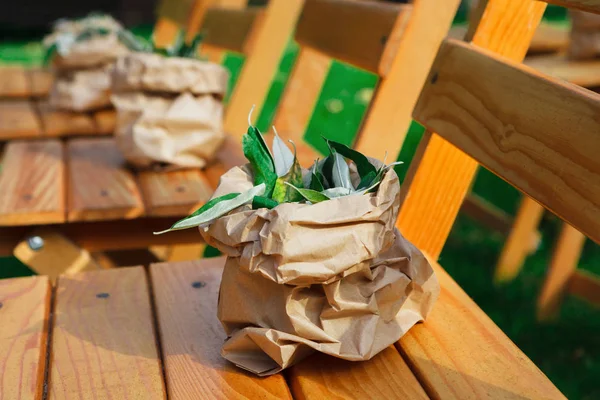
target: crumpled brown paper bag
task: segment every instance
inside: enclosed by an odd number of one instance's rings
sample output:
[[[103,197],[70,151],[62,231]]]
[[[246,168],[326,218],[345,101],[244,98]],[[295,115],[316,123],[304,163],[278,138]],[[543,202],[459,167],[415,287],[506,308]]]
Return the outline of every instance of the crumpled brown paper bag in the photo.
[[[73,43],[69,50],[68,54],[56,54],[52,62],[53,67],[60,70],[67,69],[78,69],[95,67],[114,62],[118,57],[128,53],[130,50],[120,41],[116,32],[112,32],[103,36],[95,36],[85,41]]]
[[[138,167],[145,168],[152,166],[156,161],[182,167],[204,167],[207,161],[211,159],[223,141],[222,122],[223,106],[219,100],[210,95],[195,97],[187,92],[173,99],[133,92],[133,93],[112,94],[112,101],[117,111],[117,118],[115,136],[117,144],[127,161]]]
[[[228,72],[219,65],[194,59],[170,58],[148,53],[133,53],[118,59],[113,70],[111,87],[113,92],[111,99],[117,112],[116,141],[125,158],[132,164],[140,168],[146,168],[162,163],[170,164],[170,167],[203,167],[214,156],[225,137],[222,126],[223,108],[221,100],[227,90]]]
[[[133,91],[146,91],[176,93],[189,92],[196,95],[213,94],[224,96],[227,89],[229,75],[226,69],[217,64],[198,60],[185,58],[165,57],[157,54],[143,53],[132,53],[124,57],[119,58],[116,63],[113,75],[113,88],[114,92]]]
[[[76,70],[66,71],[56,78],[49,96],[49,102],[54,108],[72,111],[88,111],[111,106],[110,95],[111,78],[110,73],[111,65],[106,65],[90,69]]]
[[[569,10],[572,21],[572,28],[570,34],[570,40],[568,50],[568,57],[575,60],[582,60],[595,58],[600,56],[600,15],[576,10]]]
[[[416,323],[426,318],[439,294],[439,284],[432,268],[421,252],[405,239],[394,226],[399,208],[399,183],[395,172],[391,168],[385,175],[376,194],[341,197],[316,204],[283,203],[271,210],[265,209],[251,210],[249,206],[241,207],[200,230],[206,242],[228,255],[221,284],[218,307],[218,316],[228,336],[221,353],[223,357],[240,367],[262,376],[273,374],[296,363],[315,351],[352,361],[367,360],[395,342]],[[233,168],[222,177],[214,197],[233,192],[243,192],[253,186],[250,166]]]

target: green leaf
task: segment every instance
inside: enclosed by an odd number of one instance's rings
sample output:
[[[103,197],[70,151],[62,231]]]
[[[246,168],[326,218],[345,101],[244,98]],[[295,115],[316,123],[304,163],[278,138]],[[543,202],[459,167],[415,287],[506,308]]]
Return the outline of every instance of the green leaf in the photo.
[[[255,196],[252,201],[252,207],[253,209],[257,209],[264,208],[271,209],[275,207],[280,204],[278,202],[267,197],[261,196]]]
[[[324,201],[331,199],[324,194],[314,190],[295,187],[295,186],[288,183],[285,184],[294,190],[302,196],[306,200],[314,204]]]
[[[260,196],[264,194],[265,190],[265,184],[260,184],[241,194],[236,194],[232,197],[228,198],[225,197],[233,194],[226,195],[212,200],[217,200],[209,207],[205,206],[203,211],[197,210],[198,214],[193,215],[175,223],[171,228],[160,232],[155,232],[155,234],[162,234],[170,231],[191,228],[212,223],[216,219],[241,206],[251,202],[255,196]]]
[[[354,188],[351,182],[349,168],[343,156],[338,153],[333,151],[332,155],[334,160],[333,164],[332,177],[335,187],[342,187],[347,189],[354,190]]]
[[[342,187],[333,187],[335,188],[330,188],[323,191],[322,193],[330,198],[333,198],[347,196],[355,193],[355,191],[354,190]]]
[[[184,46],[185,42],[185,34],[184,30],[180,29],[174,41],[167,49],[167,53],[169,57],[178,57]]]
[[[333,181],[333,176],[334,158],[333,153],[328,156],[322,161],[320,163],[321,168],[321,172],[325,181],[326,185],[330,187],[334,186]]]
[[[377,170],[376,172],[375,170],[368,173],[368,174],[361,178],[361,180],[357,188],[357,190],[363,189],[369,187],[375,180],[378,176]]]
[[[366,156],[355,150],[345,145],[331,140],[325,139],[329,147],[334,149],[338,153],[354,162],[357,168],[359,174],[361,178],[365,177],[367,175],[371,172],[376,172],[375,166],[371,164]]]
[[[152,49],[150,44],[146,40],[136,36],[131,32],[125,29],[118,31],[117,35],[120,42],[126,46],[130,50],[138,52],[150,52]]]
[[[181,51],[180,55],[181,57],[192,58],[197,58],[199,55],[198,49],[203,39],[203,35],[201,34],[197,34],[189,45],[185,44],[184,45]]]
[[[312,177],[311,179],[309,188],[313,190],[315,190],[321,192],[324,190],[323,181],[323,176],[317,171],[312,173]]]
[[[294,162],[289,172],[282,177],[278,177],[276,181],[273,193],[271,198],[281,203],[286,202],[294,202],[301,201],[302,199],[298,192],[292,189],[286,184],[290,184],[296,187],[303,188],[302,170],[296,158],[294,158]]]
[[[252,166],[254,177],[254,184],[257,185],[264,183],[266,186],[265,197],[271,197],[274,189],[277,178],[275,171],[274,163],[270,153],[260,133],[257,128],[250,126],[247,133],[242,137],[242,146],[244,154]]]

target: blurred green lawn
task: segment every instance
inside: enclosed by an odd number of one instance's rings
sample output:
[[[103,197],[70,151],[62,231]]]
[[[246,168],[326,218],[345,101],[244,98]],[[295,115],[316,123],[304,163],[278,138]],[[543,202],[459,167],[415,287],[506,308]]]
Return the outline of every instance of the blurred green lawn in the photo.
[[[502,236],[461,215],[455,224],[440,259],[441,264],[479,305],[570,399],[600,399],[600,311],[573,297],[566,298],[559,320],[551,323],[540,324],[535,321],[535,302],[560,224],[557,218],[548,213],[542,224],[543,238],[539,250],[528,258],[523,272],[511,283],[499,286],[492,284],[493,269],[504,240]],[[376,82],[376,76],[339,63],[333,64],[304,139],[318,149],[324,150],[319,136],[323,134],[346,143],[352,142]],[[514,216],[521,196],[516,190],[486,170],[481,169],[477,176],[473,191]],[[264,132],[269,127],[278,101],[297,53],[297,48],[292,42],[282,59],[280,70],[275,78],[264,109],[258,120],[258,125]],[[11,41],[0,44],[0,62],[38,65],[42,56],[42,49],[38,42]],[[600,247],[587,241],[579,267],[600,274]],[[408,166],[423,131],[419,125],[413,123],[399,158]],[[0,259],[0,278],[32,274],[30,270],[13,258]],[[223,64],[231,71],[233,84],[243,64],[243,57],[229,54]],[[564,20],[565,12],[561,8],[549,7],[546,18]],[[148,34],[149,28],[138,29],[138,34]],[[398,169],[400,176],[404,177],[406,167]],[[464,14],[458,14],[457,21],[464,21]]]

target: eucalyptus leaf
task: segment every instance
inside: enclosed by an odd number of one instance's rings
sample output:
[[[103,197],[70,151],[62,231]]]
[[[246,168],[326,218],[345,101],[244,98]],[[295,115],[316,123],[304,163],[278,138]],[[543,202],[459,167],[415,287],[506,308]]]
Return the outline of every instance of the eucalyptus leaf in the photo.
[[[335,188],[330,188],[320,192],[330,198],[333,198],[347,196],[355,193],[354,190],[342,187],[333,187]]]
[[[296,158],[294,158],[294,163],[289,172],[285,176],[277,178],[272,196],[271,198],[279,202],[296,202],[302,200],[301,196],[287,185],[288,183],[296,187],[303,188],[302,170]]]
[[[357,188],[357,190],[363,189],[369,187],[375,180],[378,176],[378,174],[375,170],[370,172],[366,175],[362,177],[360,182]]]
[[[366,156],[355,150],[341,143],[336,142],[331,140],[325,139],[329,147],[334,149],[338,153],[354,162],[357,168],[359,174],[361,178],[365,177],[367,175],[372,172],[376,173],[376,167],[372,164],[370,162]]]
[[[162,234],[171,231],[185,229],[205,225],[212,222],[216,219],[241,206],[252,202],[253,198],[256,196],[262,196],[265,192],[265,184],[263,183],[250,189],[243,193],[237,195],[230,199],[222,199],[215,203],[211,207],[200,213],[182,220],[176,223],[169,229],[159,232],[155,232],[155,234]]]
[[[43,65],[49,65],[50,61],[57,51],[57,45],[55,42],[46,49],[45,50],[43,60]]]
[[[313,172],[309,187],[310,189],[315,190],[321,192],[325,189],[323,183],[323,175],[318,172]]]
[[[242,137],[242,146],[244,154],[249,161],[252,167],[254,176],[254,184],[257,185],[264,183],[266,184],[265,197],[271,197],[276,183],[277,177],[273,160],[260,133],[257,128],[250,126],[248,129],[247,134]]]
[[[296,187],[286,182],[286,185],[290,187],[300,195],[306,200],[314,204],[324,201],[331,199],[324,194],[320,192],[314,190],[301,188]]]
[[[278,177],[282,177],[288,173],[294,164],[296,158],[295,154],[291,151],[284,141],[280,138],[277,132],[273,126],[275,134],[273,141],[273,151],[272,151],[275,168]]]
[[[278,202],[267,197],[261,196],[255,196],[252,201],[252,207],[253,209],[257,209],[264,208],[271,209],[275,207],[280,204]]]
[[[320,162],[320,169],[322,174],[324,178],[324,182],[326,187],[334,187],[335,185],[333,180],[333,176],[334,158],[333,153]]]
[[[341,187],[353,190],[354,188],[351,182],[350,173],[349,168],[343,156],[335,151],[331,154],[334,160],[333,165],[332,177],[335,187]]]
[[[203,35],[201,34],[197,34],[193,39],[189,45],[185,44],[184,45],[181,51],[181,52],[180,56],[190,58],[197,58],[199,54],[198,49],[203,39]]]

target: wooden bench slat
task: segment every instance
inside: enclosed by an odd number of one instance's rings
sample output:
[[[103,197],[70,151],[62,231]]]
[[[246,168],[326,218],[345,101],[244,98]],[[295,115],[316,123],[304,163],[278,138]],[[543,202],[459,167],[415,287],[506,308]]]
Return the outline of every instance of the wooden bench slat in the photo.
[[[252,31],[254,23],[259,14],[263,12],[263,7],[250,7],[242,9],[230,9],[226,8],[212,7],[207,10],[204,19],[200,32],[203,36],[202,44],[244,54],[245,44]]]
[[[427,392],[431,398],[460,399],[472,398],[557,399],[565,399],[563,395],[526,355],[512,342],[438,264],[432,262],[442,289],[440,296],[432,312],[424,323],[415,325],[396,345],[405,357]]]
[[[69,140],[68,145],[68,170],[69,174],[68,197],[68,221],[84,221],[115,219],[129,219],[137,217],[143,214],[144,208],[139,191],[132,173],[125,168],[122,156],[118,149],[113,138],[85,138]]]
[[[564,7],[578,9],[598,14],[600,14],[600,0],[543,0],[548,3]]]
[[[37,102],[37,107],[41,121],[44,136],[57,137],[76,135],[93,135],[97,133],[97,128],[92,115],[85,113],[60,110],[55,109],[50,106],[47,100],[41,100]]]
[[[414,112],[416,119],[451,143],[570,223],[595,241],[600,243],[600,174],[600,160],[597,155],[600,151],[600,124],[598,118],[600,114],[600,96],[582,88],[540,75],[528,68],[509,63],[492,53],[458,41],[450,40],[443,44]]]
[[[0,140],[28,138],[41,136],[42,128],[40,121],[31,102],[27,100],[14,100],[0,100]]]
[[[30,96],[30,87],[26,69],[19,66],[7,66],[3,67],[0,67],[0,97],[13,97],[22,98]]]
[[[390,69],[390,62],[401,41],[402,34],[406,26],[412,10],[412,5],[402,5],[379,2],[349,2],[345,0],[334,0],[312,1],[308,0],[305,5],[297,26],[295,37],[299,44],[315,49],[331,57],[351,64],[369,71],[383,75]],[[337,21],[333,25],[330,21]]]
[[[530,57],[526,58],[525,63],[527,66],[531,67],[544,74],[565,80],[573,84],[589,88],[600,87],[600,60],[587,60],[581,61],[571,60],[564,54],[550,54]]]
[[[48,327],[48,319],[50,308],[50,285],[47,277],[36,277],[21,278],[0,280],[0,399],[42,399]]]
[[[54,75],[51,71],[47,69],[37,68],[32,68],[27,70],[28,77],[30,86],[30,95],[33,97],[44,97],[48,96],[53,84],[54,80]]]
[[[264,378],[258,378],[235,367],[220,356],[220,349],[226,337],[222,327],[216,316],[218,292],[225,258],[216,258],[201,261],[163,264],[155,264],[151,266],[151,274],[157,310],[157,316],[169,398],[174,399],[186,398],[211,399],[292,399],[283,376],[279,374]]]
[[[318,353],[308,358],[296,366],[291,367],[288,375],[292,392],[295,398],[308,400],[335,399],[429,399],[424,390],[398,352],[394,347],[389,347],[369,361],[359,362],[350,362]]]
[[[141,266],[94,272],[81,273],[71,276],[61,276],[58,281],[56,296],[55,317],[52,335],[52,359],[50,367],[49,399],[108,398],[165,399],[165,390],[154,329],[152,313],[145,271]]]
[[[584,270],[576,270],[570,278],[568,284],[568,292],[585,300],[596,306],[600,306],[600,277]]]
[[[64,193],[65,189],[63,144],[57,140],[38,141],[14,141],[7,144],[0,174],[0,225],[29,225],[49,223],[59,223],[65,221],[65,204]]]
[[[115,130],[116,122],[116,111],[113,109],[104,110],[96,111],[93,115],[95,126],[96,133],[100,135],[113,134]]]
[[[178,216],[187,215],[201,206],[210,199],[213,191],[203,173],[198,170],[181,170],[183,171],[160,172],[141,172],[138,176],[139,183],[143,196],[146,207],[146,214],[150,216]]]

